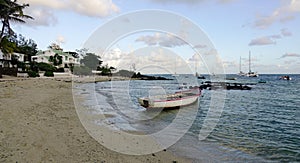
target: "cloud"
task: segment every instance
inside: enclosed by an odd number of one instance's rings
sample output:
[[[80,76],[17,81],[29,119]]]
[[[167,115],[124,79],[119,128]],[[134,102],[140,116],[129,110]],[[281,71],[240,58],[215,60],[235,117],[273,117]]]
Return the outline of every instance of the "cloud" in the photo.
[[[223,61],[223,64],[224,68],[235,67],[239,66],[238,65],[235,61]]]
[[[254,23],[254,27],[261,29],[265,29],[267,28],[276,22],[279,22],[284,23],[295,19],[295,14],[300,12],[300,1],[298,0],[292,0],[288,1],[284,1],[289,3],[286,3],[282,6],[274,10],[270,15],[266,16],[258,15]]]
[[[260,37],[262,38],[257,38],[252,40],[249,44],[249,46],[257,46],[268,45],[275,44],[277,43],[270,38],[268,37]]]
[[[216,49],[210,49],[210,50],[203,53],[203,55],[209,56],[210,55],[218,55],[218,53]]]
[[[69,0],[69,4],[65,8],[72,10],[77,13],[87,16],[94,17],[105,17],[110,15],[113,13],[119,12],[119,8],[110,0]]]
[[[56,38],[56,42],[59,46],[60,45],[66,42],[65,38],[63,36],[59,36]]]
[[[202,59],[200,55],[201,54],[195,53],[192,57],[187,60],[190,62],[202,61]]]
[[[292,36],[292,34],[289,30],[288,32],[288,29],[284,28],[285,29],[281,29],[281,34],[286,37]]]
[[[180,4],[193,5],[198,4],[204,2],[208,2],[208,0],[149,0],[156,3],[167,4]],[[237,0],[214,0],[218,3],[221,4],[225,4],[230,3],[235,1]]]
[[[275,39],[281,39],[282,38],[281,35],[272,35],[267,37],[270,37],[268,38]]]
[[[166,4],[167,3],[174,3],[189,4],[194,4],[199,3],[204,1],[206,0],[150,0],[153,2]]]
[[[197,44],[199,45],[195,45],[194,48],[197,49],[203,49],[207,47],[207,45]]]
[[[292,53],[287,53],[283,55],[279,58],[295,57],[298,57],[296,58],[300,57],[300,54]]]
[[[33,20],[31,19],[26,20],[26,21],[25,25],[30,26],[49,26],[57,24],[58,20],[57,19],[54,15],[54,14],[51,10],[47,10],[42,8],[31,7],[30,9],[25,9],[25,13],[33,17],[34,18]]]
[[[111,1],[113,0],[87,0],[89,1],[83,0],[63,0],[65,1],[57,0],[53,0],[50,2],[42,0],[19,0],[20,3],[26,3],[30,4],[30,7],[26,9],[26,14],[33,16],[35,18],[34,20],[29,22],[30,25],[42,26],[46,26],[54,24],[57,22],[56,18],[53,13],[58,10],[65,11],[71,11],[85,16],[101,18],[111,15],[111,14],[119,12],[119,8]]]
[[[258,46],[269,45],[276,44],[276,43],[275,39],[279,39],[282,37],[279,35],[270,35],[272,36],[267,36],[256,38],[252,40],[251,41],[248,45],[251,46]]]
[[[224,4],[231,3],[237,0],[218,0],[219,3]]]
[[[138,42],[142,42],[148,45],[148,46],[152,46],[159,45],[165,47],[173,47],[186,45],[187,43],[183,41],[183,40],[178,37],[174,36],[176,35],[168,34],[156,33],[153,35],[141,36],[137,39],[134,41]]]

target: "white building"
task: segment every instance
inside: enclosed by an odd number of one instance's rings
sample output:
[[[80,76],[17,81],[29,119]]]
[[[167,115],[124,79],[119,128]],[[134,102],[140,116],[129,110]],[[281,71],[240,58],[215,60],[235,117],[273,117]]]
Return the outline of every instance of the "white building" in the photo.
[[[14,54],[17,58],[19,62],[24,62],[25,60],[25,55],[20,53],[13,53],[13,56]]]
[[[16,53],[4,54],[1,50],[0,52],[0,66],[5,67],[12,67],[11,61],[14,55],[15,57],[16,55],[16,59],[17,58],[19,62],[24,62],[24,58],[25,56],[24,54]]]
[[[34,61],[40,63],[42,62],[45,63],[51,64],[50,60],[49,62],[51,56],[53,57],[57,54],[62,57],[62,64],[58,67],[67,67],[71,64],[76,64],[74,65],[80,64],[80,59],[78,58],[73,57],[71,54],[64,52],[60,50],[56,50],[50,49],[49,50],[43,51],[39,51],[36,55],[31,57],[32,61]]]

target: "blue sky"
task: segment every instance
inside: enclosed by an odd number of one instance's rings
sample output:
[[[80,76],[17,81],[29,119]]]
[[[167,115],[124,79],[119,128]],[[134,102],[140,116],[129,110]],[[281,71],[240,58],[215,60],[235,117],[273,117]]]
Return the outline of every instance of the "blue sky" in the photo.
[[[26,25],[14,25],[15,31],[23,35],[36,41],[39,49],[44,50],[53,42],[59,43],[64,50],[71,51],[81,48],[94,32],[105,23],[129,12],[147,9],[156,9],[170,11],[186,18],[193,22],[203,30],[213,44],[225,69],[225,73],[237,73],[239,70],[239,57],[243,57],[242,66],[243,71],[248,71],[248,54],[251,50],[253,64],[252,69],[261,73],[299,73],[300,67],[300,33],[298,29],[300,26],[300,0],[126,0],[63,0],[54,0],[49,3],[42,0],[19,0],[18,2],[27,3],[31,6],[25,11],[36,19],[29,21]],[[135,49],[135,51],[144,46],[154,46],[142,41],[135,41],[142,36],[148,39],[154,39],[159,43],[159,39],[165,39],[165,37],[154,37],[158,32],[149,33],[145,32],[125,38],[114,46],[121,49],[122,53],[127,53]],[[183,60],[187,61],[194,56],[193,51],[183,46],[171,46],[175,51],[188,54],[189,56],[183,56]]]

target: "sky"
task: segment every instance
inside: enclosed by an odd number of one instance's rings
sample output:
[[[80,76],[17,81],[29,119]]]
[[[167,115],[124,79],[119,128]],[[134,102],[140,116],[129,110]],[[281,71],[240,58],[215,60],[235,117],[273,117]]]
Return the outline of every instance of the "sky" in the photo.
[[[248,71],[249,53],[251,51],[251,69],[261,74],[275,73],[279,74],[300,73],[300,24],[300,0],[125,0],[52,0],[51,3],[43,0],[18,0],[19,3],[29,3],[30,7],[26,9],[25,13],[32,16],[35,20],[27,20],[27,24],[14,24],[13,28],[16,32],[34,40],[38,45],[39,50],[46,50],[51,43],[57,43],[66,51],[74,51],[78,49],[85,48],[92,44],[99,47],[95,53],[99,53],[107,64],[126,69],[135,69],[147,73],[157,73],[161,72],[168,73],[183,73],[199,71],[199,73],[212,73],[217,72],[219,68],[223,68],[225,73],[231,73],[235,74],[239,72],[240,58],[242,71]],[[102,31],[109,31],[110,28],[118,32],[107,34]],[[154,10],[146,15],[142,16],[144,10]],[[120,32],[120,38],[113,35]],[[150,22],[157,23],[154,25]],[[126,30],[130,29],[135,31]]]

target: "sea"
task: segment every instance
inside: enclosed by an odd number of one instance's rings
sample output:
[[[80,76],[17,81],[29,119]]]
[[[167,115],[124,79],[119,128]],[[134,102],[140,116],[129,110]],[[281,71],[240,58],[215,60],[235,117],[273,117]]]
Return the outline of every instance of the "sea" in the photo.
[[[133,131],[140,132],[147,134],[157,133],[166,129],[180,116],[182,120],[175,122],[185,124],[186,129],[182,135],[182,131],[176,133],[176,130],[168,133],[166,136],[171,138],[180,136],[171,146],[167,146],[166,150],[170,151],[176,155],[188,158],[196,162],[300,162],[300,75],[288,75],[293,79],[289,81],[279,79],[282,74],[262,74],[256,78],[242,77],[232,74],[226,75],[226,78],[236,78],[236,80],[229,80],[226,82],[248,83],[252,90],[203,90],[198,102],[191,105],[182,107],[179,109],[149,112],[138,103],[138,98],[151,95],[168,94],[177,90],[180,85],[198,85],[213,78],[209,75],[204,75],[207,79],[197,79],[192,75],[183,74],[178,76],[173,76],[169,74],[157,75],[164,77],[172,80],[145,81],[141,80],[115,81],[81,84],[81,86],[75,89],[83,91],[94,90],[94,94],[86,95],[84,102],[90,109],[85,110],[88,114],[95,115],[101,114],[110,115],[106,118],[92,121],[97,125],[110,125],[112,129],[126,131],[133,133]],[[215,98],[218,91],[222,93],[221,99]],[[199,137],[204,130],[205,136]],[[213,108],[214,103],[221,103]],[[263,80],[267,83],[258,83]],[[181,110],[186,111],[181,114]],[[217,116],[210,116],[213,114]]]

